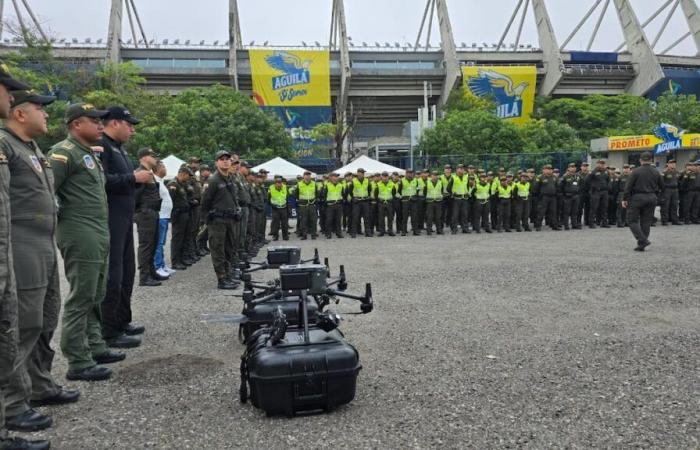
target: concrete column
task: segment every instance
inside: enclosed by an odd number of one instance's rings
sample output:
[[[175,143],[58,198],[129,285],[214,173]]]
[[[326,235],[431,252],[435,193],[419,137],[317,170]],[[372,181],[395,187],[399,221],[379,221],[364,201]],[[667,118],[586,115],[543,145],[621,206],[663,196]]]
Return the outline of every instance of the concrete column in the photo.
[[[539,44],[543,52],[543,61],[546,72],[542,83],[539,88],[539,93],[544,96],[550,96],[554,91],[563,77],[563,63],[559,47],[547,9],[545,4],[545,0],[533,0],[533,10],[535,17],[538,32]]]
[[[346,116],[351,76],[351,70],[345,13],[344,12],[344,0],[335,0],[335,20],[337,21],[335,26],[339,36],[340,58],[341,73],[340,92],[336,104],[337,135],[342,135],[347,124],[347,114]],[[339,153],[343,162],[348,161],[348,149],[346,140],[344,137],[341,142],[335,144],[341,148],[336,150],[337,154]]]
[[[436,6],[442,44],[443,54],[443,58],[445,69],[445,77],[443,83],[442,90],[439,102],[440,107],[444,106],[451,92],[454,88],[461,75],[459,62],[457,55],[455,42],[447,5],[447,0],[436,0]]]
[[[241,40],[240,24],[237,4],[237,0],[229,0],[229,62],[228,73],[231,87],[237,90],[239,89],[237,73],[237,50],[242,47]]]
[[[121,60],[121,42],[122,24],[123,4],[123,0],[111,0],[111,4],[107,42],[107,50],[106,59],[108,62],[119,63]]]
[[[695,43],[698,57],[700,54],[700,10],[695,0],[679,0],[691,33]]]
[[[652,48],[634,11],[631,6],[629,0],[614,0],[615,6],[625,39],[627,48],[631,55],[631,61],[634,67],[636,75],[632,82],[627,87],[627,92],[634,95],[644,95],[658,83],[665,76],[659,61]]]

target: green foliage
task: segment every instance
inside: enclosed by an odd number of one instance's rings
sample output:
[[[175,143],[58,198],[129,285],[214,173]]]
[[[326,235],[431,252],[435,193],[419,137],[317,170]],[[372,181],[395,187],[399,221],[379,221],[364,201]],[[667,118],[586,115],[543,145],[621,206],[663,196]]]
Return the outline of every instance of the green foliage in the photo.
[[[587,147],[577,136],[576,131],[571,126],[559,122],[555,120],[533,119],[525,123],[519,130],[520,135],[525,143],[523,151],[529,153],[585,150]]]
[[[310,137],[315,140],[325,140],[334,139],[337,131],[337,125],[330,123],[321,123],[314,126],[310,131]]]
[[[462,86],[458,89],[454,89],[450,94],[444,107],[444,111],[448,113],[460,111],[482,111],[491,112],[496,110],[496,103],[490,99],[471,95],[467,95],[465,86]]]
[[[700,132],[700,104],[694,95],[676,95],[666,94],[659,98],[654,107],[652,116],[654,124],[667,123],[692,132]]]

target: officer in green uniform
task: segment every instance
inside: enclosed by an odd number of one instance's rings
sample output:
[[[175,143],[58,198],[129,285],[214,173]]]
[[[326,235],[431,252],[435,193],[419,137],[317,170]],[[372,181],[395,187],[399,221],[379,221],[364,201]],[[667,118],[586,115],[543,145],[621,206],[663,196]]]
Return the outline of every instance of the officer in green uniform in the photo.
[[[421,231],[425,228],[426,216],[426,210],[425,189],[428,178],[429,172],[427,169],[423,169],[420,173],[416,180],[417,192],[417,220],[418,230]]]
[[[201,158],[196,157],[190,157],[188,161],[188,166],[193,175],[189,178],[189,188],[190,216],[186,233],[186,239],[184,253],[186,257],[196,262],[201,258],[196,243],[200,223],[202,191],[202,185],[195,175],[200,169]]]
[[[265,169],[260,169],[254,183],[254,187],[257,192],[257,200],[256,204],[257,208],[254,244],[257,250],[269,242],[265,237],[267,219],[265,207],[268,194],[265,186],[265,182],[268,173]]]
[[[140,282],[139,286],[160,286],[162,281],[168,279],[159,275],[155,272],[154,260],[159,234],[159,214],[161,202],[158,184],[153,178],[150,182],[137,185],[135,191],[135,213],[134,218],[137,225],[138,239],[138,266]],[[156,165],[156,154],[151,148],[143,148],[138,151],[137,155],[140,165],[135,172],[152,172]]]
[[[252,166],[245,161],[240,161],[239,156],[234,154],[232,157],[232,170],[234,177],[234,181],[238,182],[238,202],[241,209],[241,219],[238,225],[239,229],[238,236],[238,259],[247,261],[248,257],[246,246],[246,241],[248,232],[247,229],[250,203],[251,203],[250,187],[247,181],[246,176],[249,170]]]
[[[263,208],[260,205],[259,191],[258,191],[256,182],[257,174],[250,170],[246,176],[246,179],[250,187],[251,203],[249,206],[249,215],[247,229],[246,249],[248,253],[252,254],[256,253],[254,246],[257,233],[257,224],[258,216],[263,212]]]
[[[475,185],[474,190],[474,197],[472,227],[477,233],[481,233],[482,227],[486,233],[491,233],[490,219],[490,208],[491,186],[491,182],[489,181],[486,173],[481,173],[478,180]]]
[[[386,234],[390,236],[395,236],[393,229],[393,202],[396,192],[394,185],[389,179],[389,172],[382,172],[380,181],[375,185],[372,196],[376,200],[378,205],[377,210],[377,226],[380,238]]]
[[[343,189],[343,230],[350,232],[352,225],[352,199],[350,193],[349,195],[348,187],[352,184],[353,176],[351,172],[344,173],[344,178],[341,182]]]
[[[326,223],[325,227],[326,233],[326,237],[330,239],[334,232],[338,238],[343,238],[342,227],[342,219],[343,215],[342,202],[344,186],[339,180],[339,173],[331,173],[329,181],[325,185],[322,195],[325,201],[326,209]]]
[[[676,160],[672,159],[667,162],[666,168],[662,174],[663,176],[665,186],[664,195],[661,205],[661,215],[662,225],[666,225],[670,222],[674,225],[681,225],[679,218],[679,179],[680,175],[676,168]]]
[[[201,257],[205,256],[210,253],[207,245],[208,239],[208,234],[206,224],[206,215],[202,214],[200,209],[199,219],[200,220],[196,238],[196,242],[197,254]],[[199,181],[202,187],[202,195],[203,195],[207,180],[211,175],[211,168],[205,164],[201,164],[199,168]]]
[[[457,234],[459,227],[463,233],[470,233],[468,222],[469,214],[469,199],[468,184],[469,178],[465,173],[463,164],[457,166],[456,174],[451,176],[447,183],[446,191],[451,199],[451,207],[452,213],[451,218],[451,234]]]
[[[504,231],[511,232],[511,212],[513,189],[514,189],[513,180],[514,177],[512,173],[508,172],[505,177],[502,177],[498,186],[497,185],[498,207],[498,220],[496,230],[500,233]]]
[[[171,217],[172,234],[171,239],[171,267],[176,270],[185,270],[193,261],[184,258],[184,242],[190,216],[189,212],[190,206],[188,199],[187,189],[189,184],[189,179],[192,175],[191,171],[187,166],[183,165],[178,171],[176,178],[168,183],[168,189],[172,200],[173,206]]]
[[[616,196],[616,202],[617,206],[616,211],[616,223],[618,228],[622,228],[627,226],[627,208],[622,208],[621,204],[624,199],[624,192],[626,188],[626,184],[632,171],[630,165],[625,164],[623,167],[623,172],[617,177]],[[666,183],[666,179],[664,175],[664,180]],[[662,212],[663,210],[663,203],[662,205]]]
[[[413,169],[407,169],[405,177],[398,182],[398,192],[400,196],[402,213],[401,218],[401,235],[406,237],[409,217],[411,221],[412,231],[413,235],[420,235],[420,226],[418,222],[418,182],[414,175]]]
[[[557,188],[558,181],[553,172],[551,164],[543,166],[543,172],[536,180],[534,184],[534,192],[539,196],[537,219],[535,223],[535,227],[536,231],[541,231],[542,223],[543,218],[548,217],[547,222],[554,231],[559,231],[558,218],[556,209],[557,205]]]
[[[69,106],[66,112],[66,122],[69,132],[68,138],[54,145],[50,152],[51,164],[53,168],[55,191],[59,201],[58,221],[56,239],[64,261],[66,277],[70,285],[70,292],[65,301],[62,323],[61,348],[70,368],[66,376],[70,380],[102,380],[111,377],[111,369],[96,364],[96,357],[106,355],[102,362],[112,362],[126,357],[123,353],[109,351],[102,336],[100,304],[105,295],[109,246],[109,237],[107,203],[105,188],[105,178],[100,161],[94,156],[91,146],[100,140],[103,128],[101,120],[108,112],[95,109],[91,104],[80,103]]]
[[[356,238],[357,234],[361,232],[360,225],[360,219],[364,224],[365,234],[368,238],[372,236],[372,231],[370,223],[369,210],[370,184],[369,179],[365,177],[365,169],[359,168],[356,176],[349,185],[346,191],[352,200],[352,216],[351,237]]]
[[[317,222],[317,211],[316,207],[317,191],[317,184],[311,178],[311,172],[305,171],[303,175],[303,179],[296,185],[296,193],[299,215],[298,219],[301,230],[301,240],[306,240],[309,233],[312,239],[316,239],[318,235],[316,226]]]
[[[207,215],[207,222],[209,233],[209,247],[211,251],[211,257],[217,279],[219,289],[236,289],[240,283],[233,281],[230,277],[232,268],[231,264],[237,261],[235,254],[238,250],[238,241],[237,230],[233,222],[242,220],[238,203],[238,186],[230,172],[231,161],[231,153],[225,150],[221,150],[216,153],[216,172],[208,179],[202,206],[204,211]]]
[[[10,194],[10,169],[9,158],[6,152],[6,145],[0,145],[0,319],[0,376],[0,449],[48,449],[50,445],[48,441],[26,441],[20,438],[8,438],[6,426],[10,427],[5,418],[5,397],[2,393],[7,387],[16,365],[18,354],[18,342],[20,338],[20,331],[18,327],[18,302],[14,274],[13,250],[10,237],[11,233],[11,222],[10,205],[15,196]],[[8,119],[12,98],[9,89],[29,89],[27,86],[11,78],[6,67],[3,63],[0,67],[0,119]]]
[[[531,184],[526,173],[521,173],[518,181],[515,182],[514,187],[514,205],[515,227],[517,232],[525,231],[528,232],[532,230],[529,225],[530,213],[530,202]]]
[[[282,176],[274,176],[274,183],[269,189],[269,201],[272,210],[271,231],[274,241],[279,240],[279,232],[281,227],[283,240],[289,240],[288,211],[287,205],[288,197],[288,192],[287,187]]]
[[[10,192],[12,219],[13,255],[19,306],[19,345],[18,349],[19,359],[9,385],[5,390],[7,425],[9,429],[20,431],[34,431],[51,426],[51,418],[30,408],[30,403],[33,393],[37,402],[31,405],[71,403],[78,400],[79,394],[78,390],[64,390],[54,380],[50,373],[54,353],[49,344],[57,327],[61,300],[54,237],[56,221],[56,200],[53,190],[53,176],[49,162],[33,139],[47,133],[44,106],[53,102],[56,98],[40,95],[35,91],[18,91],[13,93],[14,100],[9,117],[0,133],[0,147],[6,157],[11,175]]]
[[[443,234],[443,225],[442,206],[444,194],[444,188],[441,180],[439,179],[437,171],[433,171],[430,178],[426,181],[424,194],[426,199],[426,218],[427,234],[432,236],[432,229],[434,223],[437,234]]]
[[[603,160],[598,160],[594,171],[587,176],[585,180],[585,188],[590,199],[590,228],[596,228],[596,224],[604,228],[610,228],[607,220],[608,208],[608,200],[609,196],[608,191],[610,182],[610,178],[606,169],[606,162]]]
[[[582,229],[581,223],[580,206],[580,198],[583,186],[583,180],[580,174],[576,171],[576,167],[575,163],[570,163],[565,174],[561,178],[559,182],[559,191],[563,197],[563,207],[562,222],[565,230],[574,229]]]

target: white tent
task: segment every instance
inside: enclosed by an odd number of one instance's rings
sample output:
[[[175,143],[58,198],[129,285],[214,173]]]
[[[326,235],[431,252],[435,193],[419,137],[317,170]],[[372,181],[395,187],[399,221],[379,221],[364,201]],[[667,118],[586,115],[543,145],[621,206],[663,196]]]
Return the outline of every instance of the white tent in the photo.
[[[334,171],[338,173],[342,176],[347,172],[356,173],[357,169],[362,168],[369,174],[380,173],[385,171],[390,174],[396,172],[401,175],[405,174],[405,170],[389,165],[368,157],[369,156],[362,155],[345,166]]]
[[[162,159],[162,161],[166,167],[167,173],[165,179],[169,180],[174,178],[177,176],[179,169],[185,162],[172,154]]]
[[[256,172],[264,168],[268,173],[267,175],[268,179],[272,179],[276,175],[281,176],[288,180],[296,179],[297,176],[302,176],[305,171],[305,169],[290,162],[280,157],[277,157],[260,165],[253,167],[252,170]],[[314,179],[316,175],[312,173]]]

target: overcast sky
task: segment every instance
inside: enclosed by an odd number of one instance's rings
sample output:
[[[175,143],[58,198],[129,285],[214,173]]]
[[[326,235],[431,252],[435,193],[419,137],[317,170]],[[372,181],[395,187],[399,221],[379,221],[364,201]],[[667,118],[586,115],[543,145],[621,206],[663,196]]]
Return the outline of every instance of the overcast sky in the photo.
[[[272,44],[299,45],[301,41],[327,43],[330,30],[331,0],[238,0],[242,33],[244,43],[268,41]],[[147,37],[158,41],[174,39],[211,42],[215,40],[226,41],[228,0],[135,0]],[[345,0],[348,31],[354,43],[395,42],[403,43],[415,41],[426,0]],[[110,4],[110,0],[28,0],[46,30],[53,36],[61,38],[106,38]],[[518,0],[447,0],[456,41],[458,46],[462,43],[497,43]],[[560,45],[595,1],[593,0],[546,0]],[[622,42],[622,35],[612,0],[592,50],[611,51]],[[666,31],[655,48],[658,53],[689,30],[679,6],[672,18]],[[597,17],[595,13],[566,48],[571,50],[585,49]],[[665,2],[664,0],[631,0],[642,23]],[[536,25],[530,7],[523,31],[522,43],[537,45]],[[688,38],[670,54],[690,55],[696,52],[692,39]],[[665,12],[646,28],[648,38],[652,41],[664,20]],[[4,19],[13,20],[15,16],[12,1],[4,1]],[[126,14],[124,14],[123,32],[125,40],[131,36]],[[517,20],[505,42],[514,42]],[[435,24],[431,43],[439,43],[439,33]]]

